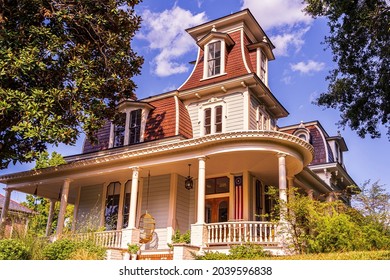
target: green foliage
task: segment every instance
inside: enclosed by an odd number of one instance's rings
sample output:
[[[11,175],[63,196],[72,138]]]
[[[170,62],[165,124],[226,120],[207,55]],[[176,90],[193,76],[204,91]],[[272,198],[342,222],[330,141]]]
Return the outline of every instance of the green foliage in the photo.
[[[180,230],[176,230],[173,236],[172,237],[172,242],[175,243],[181,243],[190,244],[191,240],[190,232],[189,230],[182,234],[181,234]]]
[[[265,251],[261,245],[249,243],[247,244],[238,245],[234,245],[229,249],[229,254],[225,254],[220,252],[207,252],[203,255],[195,256],[195,259],[200,260],[249,260],[262,259],[271,256],[270,252]]]
[[[24,0],[26,1],[0,1],[0,169],[5,168],[11,162],[28,162],[37,158],[40,152],[45,151],[48,144],[74,144],[82,131],[93,141],[97,130],[102,127],[107,118],[113,119],[117,103],[124,98],[134,98],[135,84],[132,79],[139,74],[143,59],[132,50],[131,41],[139,28],[141,19],[133,10],[140,0],[107,1],[103,0],[63,1]]]
[[[46,246],[43,252],[45,259],[50,260],[66,260],[73,259],[77,257],[89,258],[93,256],[94,257],[99,260],[105,259],[105,249],[102,247],[96,245],[90,240],[81,241],[77,241],[73,239],[69,239],[63,238],[65,239],[60,239]]]
[[[64,164],[66,164],[66,162],[62,156],[62,155],[54,151],[53,153],[52,151],[51,157],[49,157],[49,153],[47,151],[43,151],[43,152],[38,153],[38,157],[36,161],[36,165],[34,169],[40,169],[49,167],[53,167],[58,166]]]
[[[0,240],[0,260],[26,260],[30,259],[30,255],[28,249],[24,243],[18,240],[10,239],[2,239],[4,240]]]
[[[338,108],[341,113],[340,125],[344,127],[348,125],[351,129],[356,130],[360,137],[365,137],[368,133],[373,139],[381,136],[379,128],[383,125],[388,129],[387,133],[390,140],[390,86],[389,82],[390,76],[390,8],[387,0],[365,0],[361,1],[351,0],[304,0],[308,5],[305,10],[314,17],[325,16],[328,20],[328,24],[330,28],[330,35],[325,38],[325,42],[331,49],[333,53],[333,60],[337,63],[338,67],[332,70],[327,78],[329,82],[328,91],[321,94],[317,101],[317,105],[333,108]]]
[[[266,251],[264,251],[264,249],[261,245],[249,243],[248,244],[238,245],[233,245],[229,251],[229,258],[232,259],[241,260],[248,259],[256,259],[265,257],[270,255],[270,253]]]
[[[390,251],[380,250],[382,251],[357,251],[345,252],[329,253],[307,254],[294,255],[278,256],[274,256],[263,258],[266,260],[390,260]]]
[[[289,195],[289,200],[287,203],[279,200],[277,189],[272,187],[268,193],[278,202],[275,208],[276,214],[271,215],[278,218],[282,208],[287,209],[283,216],[285,222],[280,224],[279,228],[280,232],[285,238],[286,243],[290,245],[292,253],[308,253],[341,252],[363,250],[377,250],[390,248],[390,235],[388,230],[383,230],[383,226],[376,223],[372,223],[370,218],[363,213],[347,206],[339,200],[328,202],[324,202],[312,199],[294,190]]]
[[[49,214],[50,206],[50,200],[42,197],[37,197],[33,195],[26,195],[26,201],[21,203],[23,205],[36,212],[37,214],[32,217],[29,223],[28,228],[28,233],[33,236],[45,236],[46,231],[46,227]],[[64,231],[65,233],[70,230],[73,218],[73,213],[74,205],[67,205],[65,216],[65,220],[67,221]],[[54,212],[52,225],[51,230],[49,234],[55,232],[57,225],[58,216],[60,207],[60,203],[56,201]],[[39,188],[38,190],[38,196],[39,194]]]
[[[140,247],[140,245],[136,244],[127,244],[128,248],[128,252],[131,254],[135,254],[139,251]]]

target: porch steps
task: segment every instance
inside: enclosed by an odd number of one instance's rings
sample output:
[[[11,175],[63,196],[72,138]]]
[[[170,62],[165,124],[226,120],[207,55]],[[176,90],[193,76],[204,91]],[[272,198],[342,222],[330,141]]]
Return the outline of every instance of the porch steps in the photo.
[[[138,255],[137,260],[173,260],[173,252],[167,249],[162,249],[158,250],[142,250],[140,254]]]
[[[107,249],[107,260],[123,260],[124,254],[127,251],[123,249],[116,249],[110,248],[112,249]]]

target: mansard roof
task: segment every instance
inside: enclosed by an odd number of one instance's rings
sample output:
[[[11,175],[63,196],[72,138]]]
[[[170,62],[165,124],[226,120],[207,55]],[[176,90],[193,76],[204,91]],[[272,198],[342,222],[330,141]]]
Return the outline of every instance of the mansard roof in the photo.
[[[175,136],[180,135],[185,138],[192,138],[192,130],[190,118],[184,104],[175,96],[175,92],[144,99],[128,102],[125,106],[131,106],[132,102],[136,105],[142,104],[151,109],[147,118],[145,126],[144,141],[149,141],[158,140]],[[82,153],[94,152],[108,149],[110,137],[111,122],[107,121],[105,125],[97,133],[98,143],[92,144],[89,140],[85,140]]]

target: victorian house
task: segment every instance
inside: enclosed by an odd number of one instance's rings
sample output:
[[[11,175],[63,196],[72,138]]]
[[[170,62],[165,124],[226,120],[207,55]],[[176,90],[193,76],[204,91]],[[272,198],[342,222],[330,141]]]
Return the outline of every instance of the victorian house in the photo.
[[[0,176],[0,182],[6,184],[6,201],[10,200],[12,190],[41,196],[62,203],[56,236],[63,232],[65,206],[69,203],[75,205],[73,231],[78,232],[94,229],[96,239],[113,251],[126,248],[128,243],[142,243],[141,255],[169,252],[168,244],[175,231],[191,231],[191,251],[211,250],[245,242],[255,242],[276,251],[282,248],[276,225],[267,220],[264,214],[270,213],[274,204],[266,195],[267,186],[278,187],[280,200],[288,200],[287,189],[295,187],[316,199],[334,199],[334,194],[355,183],[344,168],[343,155],[348,149],[342,136],[329,136],[317,120],[284,127],[277,126],[278,119],[288,117],[288,113],[268,86],[268,66],[275,58],[273,52],[274,46],[249,10],[241,11],[185,30],[198,45],[198,54],[191,74],[177,90],[138,100],[124,100],[117,106],[121,116],[116,123],[108,122],[98,133],[99,142],[95,146],[85,140],[82,154],[66,157],[67,165]],[[155,227],[152,238],[143,239],[145,212],[153,216]],[[183,254],[175,252],[175,259],[185,258]],[[2,220],[7,216],[7,207],[3,207]],[[345,195],[344,202],[350,203]]]

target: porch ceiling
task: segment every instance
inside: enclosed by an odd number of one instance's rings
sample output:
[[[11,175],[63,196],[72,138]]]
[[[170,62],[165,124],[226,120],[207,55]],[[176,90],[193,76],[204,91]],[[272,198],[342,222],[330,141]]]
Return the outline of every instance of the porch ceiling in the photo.
[[[147,177],[149,170],[152,176],[175,173],[184,176],[188,176],[188,164],[191,164],[191,176],[196,178],[198,171],[198,157],[206,157],[206,176],[211,177],[232,174],[238,174],[248,171],[262,180],[267,184],[278,185],[278,155],[281,153],[286,155],[286,164],[287,176],[299,173],[312,159],[312,147],[307,143],[297,137],[275,131],[251,131],[249,132],[236,132],[207,136],[195,139],[184,140],[177,143],[143,148],[130,149],[119,154],[98,157],[79,160],[64,166],[15,174],[0,178],[7,183],[9,188],[32,194],[38,187],[38,195],[49,198],[58,199],[64,179],[72,179],[69,196],[69,202],[73,204],[77,196],[77,186],[87,186],[131,179],[132,175],[132,168],[136,166],[141,168],[139,177]]]

